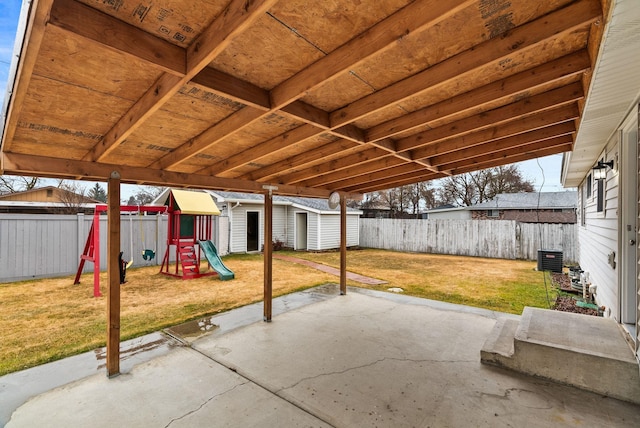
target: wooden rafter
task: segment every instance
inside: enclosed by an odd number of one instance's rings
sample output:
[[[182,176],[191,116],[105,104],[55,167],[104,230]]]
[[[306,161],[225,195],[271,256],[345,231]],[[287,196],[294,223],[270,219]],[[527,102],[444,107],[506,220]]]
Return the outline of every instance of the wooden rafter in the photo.
[[[256,193],[262,191],[262,183],[238,179],[213,177],[208,175],[191,174],[167,171],[162,171],[139,167],[125,166],[121,165],[55,158],[4,152],[2,156],[3,173],[12,174],[42,175],[70,179],[77,178],[95,181],[101,180],[115,170],[120,172],[123,183],[146,183],[150,185],[161,186],[190,187],[206,189],[214,189]],[[327,190],[305,188],[297,186],[278,185],[278,193],[292,195],[326,198],[329,194]],[[65,171],[64,175],[60,171]]]
[[[143,148],[145,155],[126,167],[148,169],[150,178],[139,182],[160,182],[164,174],[190,170],[198,183],[205,177],[239,179],[235,185],[274,183],[329,190],[370,180],[374,187],[410,179],[435,178],[464,170],[469,161],[477,165],[488,156],[531,145],[537,138],[541,147],[556,138],[576,131],[593,61],[602,35],[602,8],[599,0],[579,0],[534,6],[527,3],[493,5],[474,0],[397,2],[389,11],[354,32],[342,32],[338,43],[323,44],[322,37],[331,38],[331,33],[305,30],[312,21],[296,21],[301,13],[287,15],[286,0],[231,0],[211,6],[212,17],[197,22],[197,31],[189,36],[191,43],[178,43],[148,20],[167,18],[160,15],[146,19],[124,19],[124,10],[106,5],[96,6],[76,0],[38,0],[30,27],[29,47],[22,59],[27,68],[17,83],[4,132],[2,151],[11,156],[18,122],[22,133],[52,131],[82,140],[85,155],[74,159],[98,165],[114,165],[114,160]],[[18,120],[41,42],[47,36],[54,39],[64,37],[113,56],[148,66],[143,92],[137,89],[133,104],[94,139],[95,132]],[[233,63],[237,50],[258,45],[267,33],[259,33],[263,25],[297,41],[281,39],[290,47],[308,45],[314,53],[275,81],[242,72],[253,61]],[[445,54],[419,56],[412,73],[398,72],[398,79],[380,79],[383,84],[366,81],[375,66],[393,71],[393,60],[414,49],[446,49],[457,36],[469,38]],[[164,129],[171,128],[168,144],[148,142],[146,131]],[[483,20],[464,27],[461,34],[448,34],[453,22],[462,18]],[[348,93],[340,104],[322,100],[334,86]],[[437,31],[447,36],[423,46],[422,38]],[[265,131],[275,119],[283,123],[280,133]],[[213,109],[222,104],[226,110],[216,111],[207,125],[206,109]],[[66,84],[64,76],[50,76],[46,69],[41,77]],[[46,169],[51,176],[71,176],[64,170]],[[349,93],[348,81],[368,87]],[[195,104],[182,112],[177,104],[189,99]],[[497,28],[492,17],[501,12],[504,26]],[[82,179],[85,163],[72,167]],[[77,87],[91,85],[84,74]],[[248,136],[236,151],[230,146]],[[36,135],[24,141],[39,141]],[[61,45],[60,40],[45,49]],[[512,14],[520,21],[511,23]]]
[[[167,73],[163,74],[158,80],[134,105],[84,158],[84,160],[99,161],[103,159],[129,136],[138,127],[174,95],[181,87],[195,76],[228,46],[230,42],[263,14],[274,4],[277,0],[268,0],[248,2],[244,0],[232,0],[223,12],[213,22],[188,48],[186,54],[186,70],[184,76],[177,76]]]

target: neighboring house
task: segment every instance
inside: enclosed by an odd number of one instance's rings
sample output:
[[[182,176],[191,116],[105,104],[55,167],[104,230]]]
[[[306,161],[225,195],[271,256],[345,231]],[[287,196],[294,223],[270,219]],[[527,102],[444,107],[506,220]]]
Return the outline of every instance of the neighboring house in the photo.
[[[273,241],[279,240],[287,247],[297,250],[324,250],[340,248],[340,208],[330,209],[327,200],[273,195]],[[260,194],[216,191],[209,191],[224,216],[229,216],[230,239],[229,248],[230,253],[260,251],[263,245],[264,207],[264,196]],[[359,219],[362,211],[347,208],[347,246],[359,246]]]
[[[512,220],[527,223],[576,223],[577,191],[563,191],[565,192],[517,193],[510,193],[498,194],[492,201],[480,203],[465,208],[470,211],[470,218],[477,219]]]
[[[53,186],[46,186],[48,187],[37,188],[26,191],[0,195],[0,213],[18,213],[41,214],[74,214],[78,213],[93,214],[96,205],[103,202],[70,191]]]
[[[387,206],[381,203],[368,203],[366,207],[361,208],[362,213],[361,218],[392,218],[392,213],[391,209]]]
[[[634,23],[640,22],[640,9],[635,1],[613,2],[611,20],[605,30],[601,49],[591,78],[589,96],[584,106],[583,118],[571,153],[566,153],[563,161],[562,182],[565,187],[578,187],[579,199],[578,219],[579,263],[589,283],[594,287],[596,303],[605,307],[605,315],[624,325],[630,334],[637,357],[640,341],[640,287],[638,277],[638,247],[640,226],[637,187],[640,183],[638,160],[640,98],[640,36]],[[601,171],[605,178],[597,177]]]
[[[456,207],[452,205],[448,204],[431,209],[423,212],[421,218],[423,219],[436,220],[447,219],[464,220],[471,219],[471,213],[467,209],[467,207]]]

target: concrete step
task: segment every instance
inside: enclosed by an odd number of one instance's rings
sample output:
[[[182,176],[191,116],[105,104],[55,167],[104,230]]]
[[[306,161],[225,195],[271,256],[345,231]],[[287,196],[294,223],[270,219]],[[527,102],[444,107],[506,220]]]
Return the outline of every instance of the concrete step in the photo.
[[[498,321],[481,350],[481,359],[482,363],[498,366],[580,388],[640,405],[640,373],[638,362],[625,338],[625,334],[615,320],[578,314],[526,307],[519,322],[511,319],[502,319]]]

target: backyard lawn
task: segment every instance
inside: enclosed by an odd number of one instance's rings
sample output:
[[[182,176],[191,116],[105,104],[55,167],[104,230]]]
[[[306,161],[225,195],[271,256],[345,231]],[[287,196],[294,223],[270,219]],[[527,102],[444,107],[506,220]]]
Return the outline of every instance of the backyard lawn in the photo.
[[[0,375],[104,346],[106,337],[106,297],[92,298],[92,274],[85,274],[80,285],[73,285],[73,276],[58,278],[0,284],[0,340]],[[535,262],[513,261],[452,256],[402,253],[380,250],[354,250],[347,254],[348,271],[388,281],[386,285],[366,287],[384,291],[391,287],[401,287],[405,294],[518,314],[524,306],[549,307],[543,273],[535,271]],[[127,272],[127,283],[122,286],[121,339],[125,340],[170,326],[263,300],[263,271],[262,254],[225,256],[224,262],[236,273],[236,280],[223,282],[211,277],[184,281],[158,274],[158,266],[134,268]],[[338,278],[306,266],[273,259],[273,283],[274,297],[330,282],[338,282]],[[339,252],[318,253],[279,252],[333,266],[339,267]],[[557,295],[547,280],[550,302]],[[107,275],[103,273],[101,281],[104,294]],[[350,281],[347,285],[365,287],[361,284]]]

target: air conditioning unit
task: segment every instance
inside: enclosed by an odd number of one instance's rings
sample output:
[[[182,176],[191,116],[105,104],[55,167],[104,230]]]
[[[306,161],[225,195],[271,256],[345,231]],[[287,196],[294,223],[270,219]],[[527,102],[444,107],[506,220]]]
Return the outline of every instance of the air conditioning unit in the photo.
[[[537,271],[549,271],[558,273],[562,273],[563,263],[563,252],[558,250],[538,250]]]

